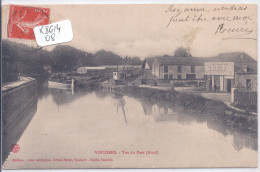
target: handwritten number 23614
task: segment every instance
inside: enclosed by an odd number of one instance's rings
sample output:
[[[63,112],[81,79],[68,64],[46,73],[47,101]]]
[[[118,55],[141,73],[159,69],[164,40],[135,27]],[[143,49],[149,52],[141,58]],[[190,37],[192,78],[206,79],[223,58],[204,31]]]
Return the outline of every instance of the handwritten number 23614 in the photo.
[[[43,25],[40,29],[40,33],[42,34],[46,34],[45,39],[47,42],[51,40],[51,41],[55,41],[55,33],[56,31],[60,33],[61,27],[60,28],[58,24],[54,24],[56,25],[44,26]]]

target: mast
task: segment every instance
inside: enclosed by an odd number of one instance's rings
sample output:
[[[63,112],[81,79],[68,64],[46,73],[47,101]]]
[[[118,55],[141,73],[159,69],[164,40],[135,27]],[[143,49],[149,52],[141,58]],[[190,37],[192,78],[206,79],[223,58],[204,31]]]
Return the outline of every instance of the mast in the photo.
[[[121,74],[124,79],[125,79],[124,72],[127,59],[128,56],[127,55],[124,61],[123,69],[122,70],[122,74]]]

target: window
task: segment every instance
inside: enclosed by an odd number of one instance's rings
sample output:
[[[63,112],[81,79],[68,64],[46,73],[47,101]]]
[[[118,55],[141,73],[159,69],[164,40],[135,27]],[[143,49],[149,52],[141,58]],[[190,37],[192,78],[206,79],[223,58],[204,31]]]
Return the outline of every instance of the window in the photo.
[[[247,73],[250,73],[250,68],[248,66],[246,70],[247,70]]]
[[[191,66],[191,73],[195,73],[195,66]]]
[[[168,73],[168,66],[164,66],[164,73]]]
[[[171,73],[169,76],[169,79],[173,79],[173,75]]]
[[[251,90],[251,79],[246,79],[246,86],[247,90]]]
[[[181,73],[182,71],[182,66],[178,66],[178,73]]]
[[[169,79],[167,74],[165,74],[164,77],[164,79]]]
[[[186,74],[186,79],[191,80],[195,80],[196,78],[196,74]]]
[[[178,75],[178,79],[182,79],[182,75]]]

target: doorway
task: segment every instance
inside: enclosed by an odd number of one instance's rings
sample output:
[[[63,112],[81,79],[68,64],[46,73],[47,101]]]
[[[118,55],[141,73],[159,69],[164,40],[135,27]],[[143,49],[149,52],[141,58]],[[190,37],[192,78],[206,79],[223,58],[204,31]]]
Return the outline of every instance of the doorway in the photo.
[[[231,79],[227,79],[227,92],[231,92]]]

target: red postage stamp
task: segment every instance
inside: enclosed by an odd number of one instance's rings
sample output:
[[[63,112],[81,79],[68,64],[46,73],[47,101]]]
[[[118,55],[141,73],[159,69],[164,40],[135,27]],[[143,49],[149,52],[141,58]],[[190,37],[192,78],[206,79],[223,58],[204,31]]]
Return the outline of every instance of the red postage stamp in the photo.
[[[50,10],[51,9],[47,8],[31,7],[14,5],[10,5],[9,19],[8,26],[8,31],[7,33],[9,38],[32,39],[31,40],[35,39],[33,28],[36,26],[49,24],[49,20]]]
[[[15,153],[19,152],[20,151],[20,147],[19,144],[14,144],[12,147],[12,152]]]

